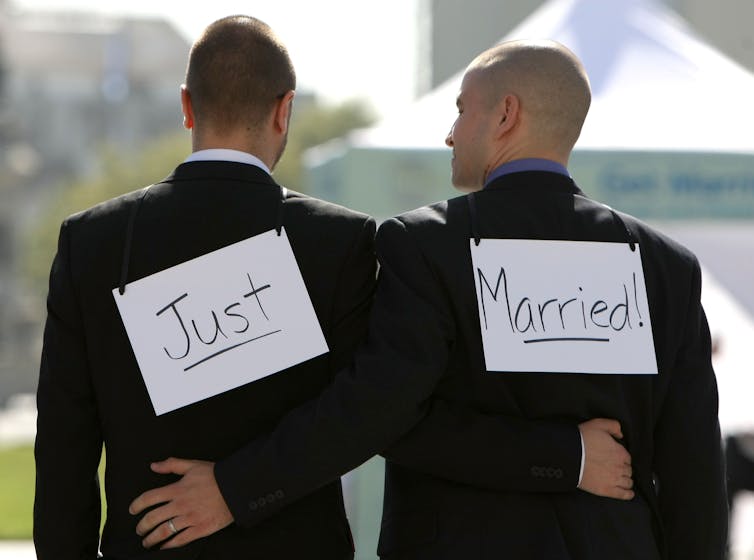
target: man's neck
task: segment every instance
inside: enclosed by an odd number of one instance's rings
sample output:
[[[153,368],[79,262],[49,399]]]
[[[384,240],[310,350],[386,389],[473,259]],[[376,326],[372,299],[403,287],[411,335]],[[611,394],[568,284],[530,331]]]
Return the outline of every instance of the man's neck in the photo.
[[[562,174],[566,176],[570,176],[566,167],[559,162],[543,158],[525,158],[507,162],[497,167],[489,172],[485,180],[485,186],[496,179],[507,174],[528,171],[543,171]]]
[[[250,131],[229,131],[221,135],[208,130],[198,132],[195,128],[192,132],[192,149],[194,153],[207,150],[231,150],[252,155],[262,161],[269,170],[273,168],[275,161],[275,144],[260,132],[255,138],[254,142],[248,141],[251,135]]]

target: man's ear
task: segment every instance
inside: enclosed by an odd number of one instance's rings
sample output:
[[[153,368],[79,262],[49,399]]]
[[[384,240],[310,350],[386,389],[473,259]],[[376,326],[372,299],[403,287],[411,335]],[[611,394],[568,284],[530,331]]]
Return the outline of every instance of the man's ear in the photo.
[[[285,134],[288,132],[288,128],[292,112],[293,99],[295,95],[295,90],[290,90],[277,99],[275,109],[273,122],[276,132],[281,134]]]
[[[194,121],[193,108],[190,94],[185,84],[183,84],[180,89],[181,99],[181,104],[183,116],[183,126],[187,129],[191,130],[194,126]]]
[[[520,102],[518,97],[512,94],[508,94],[501,99],[496,108],[495,114],[498,120],[497,125],[496,137],[500,138],[512,130],[518,122],[520,114]]]

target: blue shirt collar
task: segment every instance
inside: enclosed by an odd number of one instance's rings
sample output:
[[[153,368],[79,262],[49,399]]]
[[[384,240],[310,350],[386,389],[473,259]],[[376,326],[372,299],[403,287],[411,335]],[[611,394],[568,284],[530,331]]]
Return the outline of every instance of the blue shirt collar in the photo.
[[[539,158],[525,158],[508,162],[501,165],[490,172],[485,182],[485,188],[492,182],[501,176],[513,173],[528,171],[543,171],[557,173],[570,177],[570,175],[566,167],[559,163],[551,160]]]

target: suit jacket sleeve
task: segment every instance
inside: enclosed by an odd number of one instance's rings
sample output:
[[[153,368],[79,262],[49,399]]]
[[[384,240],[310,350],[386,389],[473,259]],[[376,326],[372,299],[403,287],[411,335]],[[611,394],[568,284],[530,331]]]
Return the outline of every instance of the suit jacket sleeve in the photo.
[[[338,477],[384,449],[415,424],[426,412],[434,389],[444,373],[449,350],[454,336],[453,320],[441,290],[415,242],[401,221],[390,220],[381,226],[377,235],[377,252],[381,266],[376,298],[371,314],[367,341],[356,355],[351,366],[336,375],[333,384],[318,397],[288,414],[272,433],[250,443],[230,457],[215,464],[215,474],[219,486],[237,524],[252,525],[268,517],[286,505]],[[434,421],[442,424],[451,416],[436,407],[437,415]]]
[[[375,222],[373,218],[368,218],[364,223],[361,231],[354,241],[347,258],[343,263],[330,316],[332,320],[328,336],[330,369],[334,375],[349,364],[355,351],[366,337],[370,310],[373,302],[376,284],[376,264],[374,248]]]
[[[710,338],[706,317],[700,303],[701,275],[698,263],[694,262],[688,310],[676,362],[655,431],[655,475],[657,479],[659,505],[665,532],[668,553],[670,559],[723,559],[727,535],[727,504],[718,415],[718,397],[714,372],[711,365]]]
[[[250,443],[228,458],[215,464],[215,474],[219,487],[237,523],[244,525],[252,525],[270,516],[289,503],[332,481],[382,450],[418,421],[438,379],[443,372],[449,343],[449,319],[436,306],[437,290],[416,247],[399,222],[391,221],[380,227],[376,243],[378,257],[381,263],[380,278],[369,324],[369,336],[349,367],[338,373],[329,387],[315,399],[292,411],[281,421],[273,432]]]
[[[576,490],[580,471],[582,443],[577,426],[566,424],[487,414],[477,410],[443,400],[434,399],[425,417],[404,436],[382,453],[386,459],[412,469],[457,482],[491,490],[525,492],[563,492]],[[542,475],[543,470],[551,476]]]
[[[38,415],[35,447],[36,477],[33,535],[38,559],[97,558],[100,520],[100,498],[97,470],[102,448],[102,438],[93,389],[90,381],[82,323],[72,277],[70,258],[70,229],[65,222],[60,231],[58,250],[52,266],[47,304],[48,314],[45,329],[37,396]]]

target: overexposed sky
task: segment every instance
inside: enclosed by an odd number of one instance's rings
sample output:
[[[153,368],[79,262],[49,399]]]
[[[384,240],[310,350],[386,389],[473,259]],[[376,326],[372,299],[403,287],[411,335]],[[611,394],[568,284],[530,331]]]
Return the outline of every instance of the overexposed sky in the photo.
[[[287,45],[297,71],[299,90],[313,91],[327,101],[336,102],[354,98],[363,98],[382,116],[389,114],[393,108],[407,104],[414,97],[417,41],[417,0],[383,0],[379,2],[366,2],[355,0],[209,0],[198,2],[167,0],[9,0],[10,5],[23,9],[71,9],[102,13],[159,15],[169,20],[190,40],[194,40],[206,25],[223,16],[241,14],[257,17],[270,25]]]

